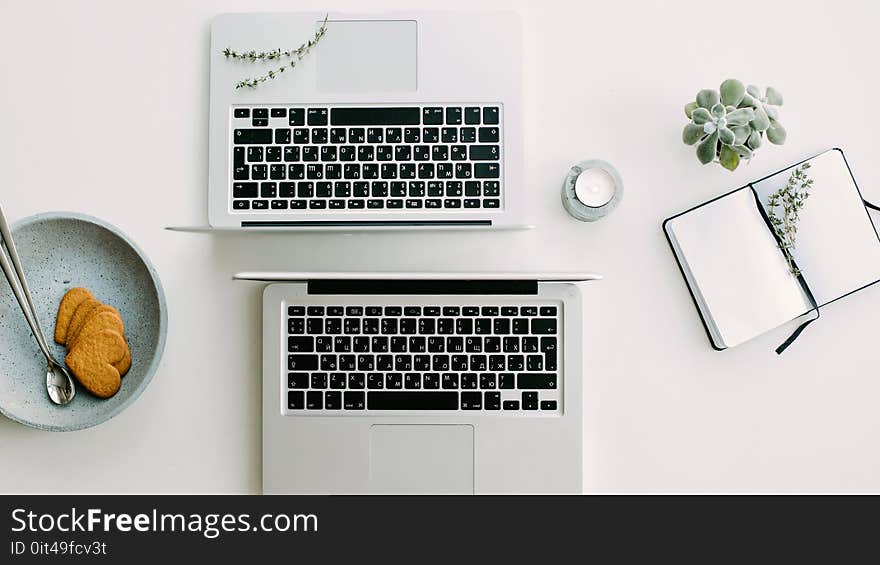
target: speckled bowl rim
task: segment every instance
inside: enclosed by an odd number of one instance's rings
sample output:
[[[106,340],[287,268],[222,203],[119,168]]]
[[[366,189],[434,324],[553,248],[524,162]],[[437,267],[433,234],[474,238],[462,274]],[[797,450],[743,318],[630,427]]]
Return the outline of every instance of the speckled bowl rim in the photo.
[[[164,291],[157,272],[151,261],[136,243],[118,228],[101,219],[89,215],[72,212],[45,212],[23,218],[13,223],[10,228],[14,235],[17,230],[38,222],[57,220],[74,220],[92,224],[105,229],[118,237],[134,251],[146,267],[157,293],[157,299],[159,306],[159,316],[158,339],[153,357],[139,386],[133,390],[128,398],[122,402],[103,419],[83,422],[77,425],[63,426],[28,421],[8,413],[0,401],[0,414],[9,419],[26,426],[44,431],[59,432],[71,432],[90,428],[103,424],[115,417],[137,400],[153,379],[163,356],[167,334],[167,307]]]

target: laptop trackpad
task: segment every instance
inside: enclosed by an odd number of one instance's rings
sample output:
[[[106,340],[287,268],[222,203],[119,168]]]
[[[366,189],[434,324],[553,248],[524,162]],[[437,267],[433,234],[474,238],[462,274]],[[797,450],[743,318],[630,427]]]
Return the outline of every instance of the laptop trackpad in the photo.
[[[317,49],[317,86],[319,91],[331,93],[335,92],[346,93],[404,91],[415,91],[417,87],[418,29],[416,21],[330,21],[327,25],[327,32]]]
[[[380,494],[474,494],[473,439],[473,425],[372,425],[370,437],[370,492]]]

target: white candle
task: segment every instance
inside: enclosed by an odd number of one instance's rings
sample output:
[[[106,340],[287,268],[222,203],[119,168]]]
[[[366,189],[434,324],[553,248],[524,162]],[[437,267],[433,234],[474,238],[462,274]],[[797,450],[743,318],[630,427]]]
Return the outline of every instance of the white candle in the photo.
[[[600,207],[608,203],[613,198],[615,190],[615,183],[610,174],[603,169],[599,168],[589,168],[582,171],[578,176],[575,183],[575,194],[578,200],[587,206],[592,207]]]

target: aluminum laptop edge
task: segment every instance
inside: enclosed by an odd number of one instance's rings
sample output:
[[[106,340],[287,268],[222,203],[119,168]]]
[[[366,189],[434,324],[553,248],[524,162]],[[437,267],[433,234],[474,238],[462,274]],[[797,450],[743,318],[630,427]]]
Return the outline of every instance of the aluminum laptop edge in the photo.
[[[523,179],[522,80],[522,38],[520,16],[510,12],[476,13],[437,12],[347,13],[303,12],[221,14],[211,24],[208,219],[212,229],[282,230],[349,229],[525,229],[525,188]],[[294,140],[284,160],[260,165],[259,182],[243,170],[249,185],[236,197],[237,161],[250,171],[250,155],[243,146],[237,155],[233,139],[248,120],[236,118],[235,109],[249,109],[328,108],[333,121],[333,109],[377,106],[427,110],[427,106],[492,107],[501,115],[493,135],[500,136],[492,164],[455,162],[445,154],[449,139],[436,142],[439,153],[423,165],[432,170],[436,159],[450,161],[436,166],[439,179],[477,178],[477,167],[498,167],[490,172],[497,177],[498,184],[471,199],[455,188],[450,199],[435,186],[435,199],[414,186],[392,206],[388,193],[372,202],[364,197],[356,209],[347,188],[340,188],[346,199],[320,198],[308,188],[308,206],[288,177],[286,200],[282,199],[284,187],[267,189],[270,200],[263,200],[262,182],[272,183],[294,173],[298,183],[331,178],[304,176],[301,168],[295,173],[286,167],[323,167],[324,154],[319,163],[304,163]],[[238,82],[290,64],[287,59],[255,62],[228,58],[223,53],[226,47],[242,51],[292,49],[311,38],[327,16],[327,34],[295,66],[254,88],[235,88]],[[421,162],[397,176],[417,185],[422,178]],[[286,127],[286,118],[272,115],[265,127]],[[335,176],[334,184],[348,178]],[[335,175],[345,164],[339,162]]]
[[[379,273],[284,273],[256,272],[235,274],[235,279],[269,282],[263,293],[263,491],[268,494],[441,494],[582,493],[583,416],[582,382],[584,367],[582,344],[584,313],[580,282],[602,278],[588,273],[563,273],[541,276],[506,273],[495,274]],[[407,306],[415,311],[468,305],[483,306],[500,311],[537,305],[559,315],[558,387],[552,392],[559,405],[555,411],[424,410],[418,411],[351,410],[290,412],[288,405],[288,307],[300,310],[331,307]]]

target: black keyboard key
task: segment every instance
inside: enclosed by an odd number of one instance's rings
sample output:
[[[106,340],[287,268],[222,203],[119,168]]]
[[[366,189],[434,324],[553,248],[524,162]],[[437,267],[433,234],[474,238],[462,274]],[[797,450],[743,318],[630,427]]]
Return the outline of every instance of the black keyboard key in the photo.
[[[363,389],[365,386],[365,375],[362,373],[352,373],[348,375],[348,389]]]
[[[461,389],[477,389],[478,382],[478,378],[476,374],[472,373],[462,373],[461,376]]]
[[[531,371],[544,371],[544,355],[528,355],[526,365],[526,370]]]
[[[440,375],[437,373],[425,373],[423,379],[423,383],[424,389],[440,389]]]
[[[557,319],[531,319],[531,332],[536,335],[557,334]]]
[[[327,388],[328,380],[328,375],[325,373],[313,373],[311,376],[311,389],[323,389]]]
[[[503,402],[503,406],[504,410],[519,410],[519,405],[520,405],[519,401],[513,400],[507,400]]]
[[[248,108],[235,108],[234,111],[234,117],[237,118],[246,118],[250,117],[250,109]]]
[[[330,410],[336,410],[341,409],[342,405],[342,393],[337,391],[327,391],[325,394],[325,409]]]
[[[423,129],[423,143],[439,143],[439,128],[428,127]]]
[[[469,148],[469,156],[472,161],[486,161],[490,160],[495,161],[500,158],[500,149],[498,145],[471,145]]]
[[[387,143],[401,143],[402,139],[402,128],[386,128],[385,137]]]
[[[380,373],[371,373],[367,375],[367,388],[372,390],[377,389],[384,389],[384,375]]]
[[[487,178],[500,178],[500,168],[498,163],[488,163],[482,162],[474,164],[474,177],[482,179]]]
[[[478,392],[461,392],[461,410],[478,410],[482,409],[482,393]]]
[[[480,374],[480,389],[496,389],[496,375],[491,373]]]
[[[270,116],[273,118],[282,118],[287,116],[287,110],[284,108],[272,108],[270,111]]]
[[[342,373],[334,373],[330,375],[330,389],[345,389],[347,382],[346,375]]]
[[[524,410],[538,410],[538,392],[522,392],[522,406]]]
[[[293,389],[309,389],[309,377],[308,373],[300,372],[295,373],[288,373],[288,388]]]
[[[492,127],[482,127],[478,129],[478,139],[480,143],[495,143],[499,142],[499,132],[498,128]]]
[[[517,376],[517,389],[530,390],[553,389],[557,388],[557,375],[554,373],[519,373]]]
[[[383,128],[367,128],[367,139],[368,143],[383,143],[384,135]]]
[[[461,208],[462,203],[461,199],[446,199],[442,202],[444,203],[444,208]]]
[[[269,117],[268,110],[267,108],[257,108],[253,110],[253,117],[255,118],[259,118],[263,119]]]
[[[556,316],[557,312],[557,307],[553,306],[541,306],[540,309],[540,316]]]
[[[480,108],[476,107],[466,107],[464,113],[465,119],[465,123],[470,125],[479,124],[481,123],[481,112]]]
[[[288,391],[288,409],[293,410],[300,410],[305,408],[305,395],[303,391],[300,390],[296,391]]]
[[[404,128],[404,139],[405,143],[421,143],[421,132],[420,128]]]
[[[450,127],[445,127],[441,129],[441,141],[444,143],[457,143],[458,139],[458,128]]]
[[[260,186],[260,196],[263,198],[275,198],[277,194],[277,183],[273,182],[263,182]]]
[[[313,371],[318,369],[318,355],[300,354],[292,354],[288,356],[288,370]]]
[[[427,107],[422,110],[423,122],[424,125],[438,125],[442,124],[444,115],[443,108],[437,107]],[[413,122],[416,124],[419,122]]]
[[[515,375],[512,373],[498,373],[498,384],[500,389],[515,389]]]
[[[420,121],[420,112],[418,107],[389,107],[379,108],[362,107],[358,108],[332,108],[330,114],[330,125],[350,126],[419,125]]]
[[[557,410],[557,401],[553,400],[545,400],[540,402],[540,410]]]
[[[489,125],[495,125],[499,124],[499,107],[483,107],[483,123]]]
[[[291,130],[287,128],[279,129],[275,129],[275,133],[274,135],[275,139],[275,143],[279,145],[285,145],[291,143]]]
[[[235,129],[233,137],[234,144],[272,144],[272,129]]]
[[[484,392],[484,409],[489,410],[501,410],[501,397],[500,392],[494,391],[496,392]]]
[[[387,373],[385,376],[385,388],[388,389],[397,390],[402,389],[403,385],[403,375],[400,373]]]
[[[307,114],[307,121],[308,125],[313,126],[323,126],[327,125],[328,112],[326,108],[309,108]]]
[[[330,139],[331,143],[337,144],[346,142],[346,128],[330,128]]]
[[[489,197],[496,197],[500,195],[500,183],[497,181],[483,181],[483,195]]]
[[[254,198],[258,197],[258,183],[254,182],[237,182],[233,184],[233,198]]]
[[[460,125],[462,121],[462,107],[448,107],[445,112],[446,114],[446,124],[453,125]]]
[[[294,353],[303,353],[314,352],[314,337],[310,336],[288,336],[288,351]]]
[[[404,377],[404,389],[421,389],[421,375],[417,373],[407,373]]]
[[[318,410],[323,409],[323,391],[308,391],[306,397],[306,408],[312,410]]]
[[[252,202],[252,206],[254,210],[263,210],[268,209],[268,201],[266,200],[255,200]]]
[[[404,391],[394,392],[384,391],[368,391],[367,396],[367,405],[370,410],[458,410],[458,393],[451,391],[414,392]]]
[[[264,154],[262,147],[249,147],[247,150],[247,162],[262,162]]]
[[[443,389],[459,389],[459,378],[457,374],[453,373],[444,373],[441,377],[441,384]]]
[[[293,108],[289,110],[289,126],[300,126],[305,125],[305,110],[302,108]]]
[[[362,391],[344,391],[344,408],[347,410],[363,410],[365,407],[365,393]]]

